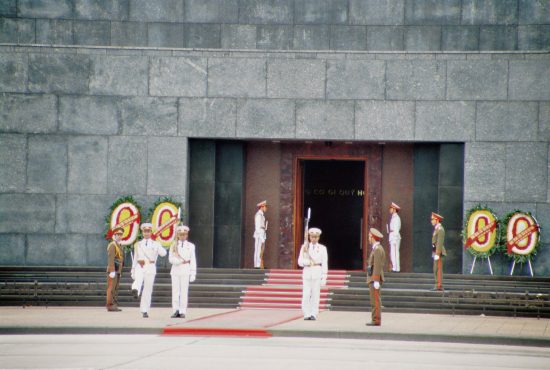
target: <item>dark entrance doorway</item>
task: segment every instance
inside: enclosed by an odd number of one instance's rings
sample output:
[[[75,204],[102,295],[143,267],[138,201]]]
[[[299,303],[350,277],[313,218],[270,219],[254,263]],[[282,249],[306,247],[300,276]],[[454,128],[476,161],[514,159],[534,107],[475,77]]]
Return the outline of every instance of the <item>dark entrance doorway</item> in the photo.
[[[307,209],[312,208],[311,226],[322,228],[321,244],[327,245],[330,269],[344,269],[359,270],[363,268],[363,253],[362,249],[365,200],[365,160],[300,160],[302,179],[302,214],[307,216]]]

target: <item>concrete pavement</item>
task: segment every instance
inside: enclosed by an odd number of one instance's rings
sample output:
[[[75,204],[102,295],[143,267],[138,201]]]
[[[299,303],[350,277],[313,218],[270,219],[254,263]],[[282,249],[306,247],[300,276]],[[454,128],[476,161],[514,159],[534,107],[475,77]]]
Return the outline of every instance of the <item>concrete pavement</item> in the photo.
[[[324,311],[320,313],[317,321],[303,321],[300,311],[290,310],[285,313],[278,312],[279,318],[273,319],[274,315],[267,310],[236,310],[193,308],[189,309],[186,319],[171,319],[171,308],[152,308],[147,319],[142,318],[138,308],[125,308],[120,312],[107,312],[104,308],[96,307],[0,307],[0,334],[162,334],[166,328],[175,327],[225,329],[229,327],[247,330],[252,329],[261,329],[273,336],[296,337],[315,337],[369,339],[382,339],[474,343],[506,344],[540,346],[550,346],[550,320],[546,319],[480,316],[460,316],[428,314],[394,313],[382,313],[382,327],[368,327],[364,324],[370,319],[370,314],[365,312]],[[248,316],[256,319],[252,320],[241,318]],[[221,318],[231,318],[225,322]]]

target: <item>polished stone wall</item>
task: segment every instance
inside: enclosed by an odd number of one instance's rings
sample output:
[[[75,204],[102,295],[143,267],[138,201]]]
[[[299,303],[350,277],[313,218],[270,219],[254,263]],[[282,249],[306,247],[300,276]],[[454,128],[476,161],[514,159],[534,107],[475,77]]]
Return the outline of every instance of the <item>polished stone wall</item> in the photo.
[[[550,43],[550,8],[548,0],[5,0],[0,3],[0,43],[63,45],[138,46],[178,48],[293,50],[445,51],[506,50],[547,50]]]
[[[187,203],[188,161],[188,138],[349,141],[427,143],[464,143],[464,211],[480,202],[492,206],[500,216],[515,208],[532,211],[544,228],[550,225],[549,160],[550,119],[550,69],[550,54],[539,52],[509,53],[440,53],[301,52],[157,50],[145,48],[115,48],[0,46],[0,264],[102,265],[104,261],[103,221],[107,209],[120,195],[133,194],[147,209],[158,197],[169,195]],[[535,263],[536,274],[550,274],[550,233],[543,232],[543,248]],[[465,271],[470,267],[467,255],[463,263]]]

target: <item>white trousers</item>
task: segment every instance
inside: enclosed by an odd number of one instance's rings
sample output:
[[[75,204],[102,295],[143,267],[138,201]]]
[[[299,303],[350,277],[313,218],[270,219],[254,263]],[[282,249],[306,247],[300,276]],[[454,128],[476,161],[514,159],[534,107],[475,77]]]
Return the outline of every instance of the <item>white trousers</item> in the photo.
[[[143,289],[141,297],[140,306],[140,312],[144,313],[148,312],[151,306],[151,302],[154,282],[156,274],[156,271],[153,273],[145,271],[143,275]]]
[[[400,270],[400,245],[401,239],[397,239],[393,240],[390,240],[390,257],[392,265],[392,271],[396,271],[399,272]]]
[[[188,296],[189,280],[190,276],[187,274],[180,274],[176,275],[171,275],[172,289],[172,307],[174,312],[179,311],[180,314],[185,314],[187,309],[188,301]]]
[[[143,275],[144,277],[143,269],[141,266],[137,265],[134,269],[133,277],[134,281],[133,281],[131,289],[134,290],[134,289],[138,291],[138,296],[142,294],[141,293],[143,282]]]
[[[266,241],[262,238],[254,238],[255,242],[254,251],[254,267],[257,268],[261,267],[261,252],[262,244]]]
[[[321,279],[321,266],[313,266],[311,267],[305,267],[303,271],[303,276],[302,311],[305,318],[312,316],[317,317],[319,312],[320,295]]]

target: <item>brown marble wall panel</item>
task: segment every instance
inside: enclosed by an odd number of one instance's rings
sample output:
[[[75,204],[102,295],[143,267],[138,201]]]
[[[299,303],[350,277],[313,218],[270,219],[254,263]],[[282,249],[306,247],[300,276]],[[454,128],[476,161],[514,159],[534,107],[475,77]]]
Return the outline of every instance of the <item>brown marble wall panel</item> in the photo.
[[[241,266],[245,268],[253,268],[254,242],[253,236],[254,232],[254,216],[257,210],[257,203],[266,199],[268,203],[268,209],[266,213],[266,219],[268,223],[266,246],[264,254],[264,267],[269,268],[275,268],[279,267],[280,209],[279,185],[280,167],[280,145],[269,142],[248,142],[246,150],[246,167],[244,217],[244,251]]]
[[[398,144],[385,145],[383,150],[382,191],[382,230],[385,236],[383,244],[389,257],[389,243],[386,231],[386,226],[390,221],[389,206],[392,201],[398,204],[401,208],[400,214],[401,222],[401,234],[402,238],[400,248],[400,263],[402,272],[412,272],[413,234],[413,204],[414,174],[413,167],[414,149],[414,145]]]

